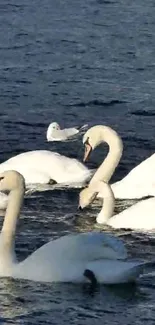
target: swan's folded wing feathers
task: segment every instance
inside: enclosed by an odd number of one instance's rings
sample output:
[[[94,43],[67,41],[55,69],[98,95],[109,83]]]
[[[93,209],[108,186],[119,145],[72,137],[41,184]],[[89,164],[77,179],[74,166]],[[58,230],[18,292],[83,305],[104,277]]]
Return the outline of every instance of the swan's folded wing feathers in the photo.
[[[74,245],[74,250],[72,251],[79,251],[79,257],[81,260],[82,256],[88,260],[95,260],[104,258],[115,259],[123,259],[127,258],[127,251],[122,240],[113,236],[108,233],[99,232],[97,231],[93,231],[95,232],[91,232],[80,234],[74,235],[74,239],[72,241],[72,245]],[[75,256],[77,257],[76,253]]]
[[[103,241],[103,246],[105,247],[106,245],[110,247],[116,252],[120,255],[120,258],[125,259],[127,256],[127,251],[125,246],[124,245],[123,241],[118,238],[113,236],[114,235],[108,234],[110,233],[106,234],[104,232]]]
[[[46,244],[41,247],[36,251],[29,256],[28,259],[33,259],[36,264],[39,260],[39,265],[41,261],[44,263],[46,255],[46,260],[51,262],[53,264],[60,261],[65,258],[66,261],[93,261],[106,258],[117,260],[115,259],[124,259],[127,257],[127,253],[123,243],[120,239],[116,238],[105,233],[95,231],[93,232],[83,233],[79,234],[75,234],[67,236],[64,236],[55,240],[53,240]]]

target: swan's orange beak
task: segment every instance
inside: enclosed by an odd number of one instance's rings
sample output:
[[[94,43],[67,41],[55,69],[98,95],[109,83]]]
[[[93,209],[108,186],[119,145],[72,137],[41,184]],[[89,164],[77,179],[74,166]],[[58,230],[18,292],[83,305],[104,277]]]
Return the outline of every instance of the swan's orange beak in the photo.
[[[86,162],[84,161],[88,160],[89,157],[92,150],[92,148],[90,144],[89,143],[85,143],[85,149],[83,161]]]

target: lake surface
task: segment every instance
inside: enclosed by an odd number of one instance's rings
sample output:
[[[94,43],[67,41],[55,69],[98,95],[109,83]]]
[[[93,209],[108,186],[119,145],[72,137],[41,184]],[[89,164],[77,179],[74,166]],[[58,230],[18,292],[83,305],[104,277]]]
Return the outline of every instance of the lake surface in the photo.
[[[153,0],[147,2],[143,0],[84,0],[67,1],[35,0],[2,0],[0,5],[0,158],[1,162],[18,153],[30,150],[43,149],[52,150],[82,160],[83,150],[81,136],[76,141],[65,143],[46,143],[46,131],[50,122],[57,121],[62,127],[66,126],[103,124],[111,126],[122,136],[124,144],[124,154],[113,180],[121,179],[132,168],[155,151],[155,16],[155,5]],[[142,324],[153,325],[155,321],[155,277],[151,275],[139,279],[136,285],[107,287],[103,286],[91,293],[87,287],[65,284],[45,284],[7,279],[0,279],[0,324],[74,324],[83,325]],[[98,202],[85,211],[79,212],[77,206],[79,189],[58,190],[37,192],[26,198],[23,207],[17,233],[17,253],[20,260],[50,239],[66,234],[94,229],[94,217],[100,209]],[[154,257],[155,245],[154,234],[139,234],[132,232],[113,232],[124,239],[131,255],[150,259]],[[102,146],[92,154],[89,166],[96,168],[104,158],[107,149]],[[132,202],[116,202],[116,211],[120,210]]]

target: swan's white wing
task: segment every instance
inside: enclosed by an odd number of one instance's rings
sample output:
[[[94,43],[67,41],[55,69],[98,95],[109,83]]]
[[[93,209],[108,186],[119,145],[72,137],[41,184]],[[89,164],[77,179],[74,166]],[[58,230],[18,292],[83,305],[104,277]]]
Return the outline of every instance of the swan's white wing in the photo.
[[[114,228],[128,228],[133,229],[150,230],[155,229],[155,198],[150,198],[145,200],[144,200],[137,203],[131,206],[120,213],[114,216],[109,220],[108,225],[112,226]]]
[[[91,232],[64,236],[58,239],[51,241],[40,248],[31,255],[32,257],[41,258],[48,257],[49,260],[51,257],[57,260],[65,256],[65,259],[74,261],[76,260],[83,261],[81,260],[87,261],[91,261],[102,258],[117,259],[124,259],[127,257],[127,253],[126,249],[122,240],[107,233],[99,232]]]
[[[85,251],[88,257],[90,253],[90,257],[89,260],[97,259],[101,258],[118,259],[125,259],[127,256],[127,251],[122,240],[117,237],[115,237],[109,233],[101,232],[93,231],[95,232],[90,232],[77,235],[76,234],[78,245],[79,243],[79,251],[81,246],[81,241],[83,242],[82,245],[84,247],[83,252],[85,255]]]
[[[61,245],[60,250],[65,248],[64,247],[66,246],[65,251],[66,249],[66,255],[70,259],[76,260],[75,259],[91,261],[102,258],[117,259],[125,259],[127,256],[127,251],[124,245],[123,241],[118,238],[111,235],[111,234],[95,231],[93,232],[81,233],[79,234],[66,236],[59,239],[59,245],[61,242]]]
[[[116,198],[120,198],[123,199],[128,198],[130,199],[139,198],[151,195],[155,196],[155,154],[154,154],[148,158],[141,163],[130,171],[129,174],[120,181],[116,182],[117,183],[112,184],[112,189]]]
[[[89,171],[87,167],[85,167],[82,163],[75,159],[72,159],[54,152],[43,150],[35,150],[37,151],[32,151],[20,154],[8,160],[0,165],[0,173],[6,170],[13,169],[21,173],[24,177],[27,183],[33,183],[35,180],[35,183],[48,183],[50,179],[54,180],[58,183],[63,183],[68,184],[78,182],[84,182],[90,178],[92,174],[92,171]],[[34,179],[34,181],[31,181],[31,178]]]

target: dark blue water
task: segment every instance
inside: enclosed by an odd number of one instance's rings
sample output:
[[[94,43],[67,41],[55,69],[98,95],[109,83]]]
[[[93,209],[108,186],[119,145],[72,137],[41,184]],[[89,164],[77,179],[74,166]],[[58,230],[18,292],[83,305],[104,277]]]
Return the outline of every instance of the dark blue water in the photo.
[[[133,167],[155,151],[155,133],[154,129],[155,111],[155,5],[153,0],[146,1],[142,0],[77,0],[71,1],[31,0],[3,0],[0,4],[0,123],[0,162],[23,151],[41,149],[55,150],[71,157],[82,159],[83,150],[80,137],[77,142],[61,143],[47,143],[45,134],[50,122],[57,121],[62,126],[105,124],[113,127],[122,136],[124,143],[124,154],[114,179],[119,179]],[[139,324],[153,325],[155,321],[154,293],[155,281],[154,276],[139,279],[136,286],[101,287],[92,293],[82,286],[55,284],[45,284],[7,279],[0,279],[0,322],[4,324],[94,324]],[[94,229],[94,216],[100,207],[96,205],[80,214],[77,210],[78,189],[37,192],[25,200],[17,235],[17,255],[22,258],[51,238],[72,232]],[[154,236],[117,232],[115,234],[124,237],[131,255],[150,258],[154,255],[155,240]],[[91,165],[96,168],[107,152],[100,147],[91,157]]]

